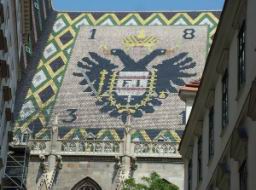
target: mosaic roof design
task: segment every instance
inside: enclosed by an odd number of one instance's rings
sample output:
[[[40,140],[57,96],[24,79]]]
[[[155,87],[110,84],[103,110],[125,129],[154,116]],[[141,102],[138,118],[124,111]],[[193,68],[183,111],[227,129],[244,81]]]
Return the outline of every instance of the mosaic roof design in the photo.
[[[64,76],[72,70],[68,68],[71,59],[75,60],[74,54],[80,54],[73,47],[77,45],[80,41],[79,35],[85,34],[85,30],[90,31],[90,38],[93,39],[99,35],[99,29],[105,27],[106,34],[110,34],[118,30],[108,26],[124,26],[122,41],[124,45],[114,48],[128,57],[129,49],[143,45],[145,57],[157,57],[161,51],[168,51],[172,53],[172,50],[166,48],[164,49],[158,45],[158,38],[162,33],[164,26],[177,26],[176,33],[179,29],[185,37],[191,38],[195,29],[202,34],[207,30],[205,45],[210,45],[217,26],[219,13],[205,12],[200,13],[127,13],[113,14],[65,13],[58,13],[57,17],[52,29],[30,86],[16,121],[16,131],[18,132],[30,129],[39,138],[43,138],[43,136],[48,134],[44,127],[49,126],[53,113],[58,111],[58,105],[64,105],[60,100],[65,98],[61,92],[61,88],[65,83]],[[157,98],[151,100],[150,105],[155,104],[153,107],[158,106],[157,104],[166,104],[166,109],[168,108],[170,113],[176,113],[168,115],[169,123],[163,123],[159,120],[152,121],[152,115],[148,114],[143,115],[143,120],[132,121],[134,125],[145,129],[150,123],[154,123],[149,128],[165,128],[174,128],[178,125],[179,128],[184,126],[184,113],[182,113],[184,106],[175,93],[176,87],[172,90],[164,89],[154,90],[157,94]],[[88,134],[93,135],[97,138],[102,139],[122,139],[120,129],[101,129],[106,128],[124,127],[127,122],[127,118],[125,114],[119,114],[113,113],[109,116],[109,107],[100,106],[97,109],[102,111],[103,117],[110,117],[109,122],[103,121],[103,123],[88,122],[89,127],[94,132],[89,132],[90,129],[71,129],[65,128],[61,129],[60,134],[61,138],[86,138]],[[196,68],[187,74],[195,78],[199,76],[203,66],[197,67],[194,63],[198,65],[203,64],[202,58],[197,58],[198,56],[187,50],[176,55],[165,57],[166,62],[176,56],[180,56],[181,61],[188,57],[189,62],[182,65],[178,65],[179,68],[183,66],[185,70]],[[113,64],[112,67],[118,66],[124,70],[119,70],[119,78],[123,77],[148,77],[154,75],[153,70],[149,70],[145,67],[139,69],[123,62],[119,65]],[[99,44],[100,50],[93,49],[89,51],[93,53],[85,54],[72,65],[77,68],[77,72],[71,72],[79,75],[79,62],[87,57],[89,61],[95,60],[97,56],[104,59],[105,61],[110,59],[109,52],[114,54],[112,46],[111,52],[104,44]],[[73,124],[77,119],[78,107],[67,107],[65,117],[60,117],[66,127],[82,127],[82,123],[87,123],[87,121],[82,119],[80,123]],[[172,132],[162,132],[157,129],[150,129],[156,132],[139,130],[135,136],[144,140],[150,139],[153,140],[149,133],[156,134],[155,138],[160,135],[161,138],[174,138],[178,139],[179,134],[173,135]],[[95,78],[97,89],[102,85],[103,92],[107,91],[101,82],[107,79]],[[157,76],[164,72],[167,67],[155,65],[156,69],[160,70]],[[73,75],[78,85],[83,86],[81,78]],[[172,82],[177,86],[185,83],[178,80],[179,76]],[[135,64],[139,59],[138,55],[134,55],[132,50],[132,60]],[[205,51],[197,52],[205,58],[208,49],[205,46]],[[106,72],[111,72],[109,82],[115,73],[113,69],[108,70],[105,68]],[[161,32],[157,36],[157,31],[151,35],[151,31],[155,28]],[[145,110],[148,105],[147,103],[140,112],[153,112]],[[166,98],[166,91],[168,91],[168,98],[171,98],[173,104],[169,104],[170,100]],[[137,72],[138,76],[134,76],[129,73],[130,71]],[[78,92],[83,96],[91,92],[91,90],[87,92]],[[92,72],[87,74],[93,76],[98,73]],[[131,32],[134,26],[137,26],[135,32]],[[120,58],[120,54],[114,59]],[[103,96],[98,98],[102,98],[106,104]],[[199,41],[204,40],[203,36]],[[141,113],[137,113],[141,118]],[[93,121],[98,121],[98,117]],[[197,76],[192,75],[196,72]],[[168,37],[167,33],[164,37]],[[97,130],[94,128],[101,128]],[[125,100],[119,100],[121,102]]]
[[[59,128],[59,139],[62,140],[94,140],[99,141],[97,140],[108,141],[122,141],[124,137],[125,130],[124,128],[114,129],[87,128],[70,128],[61,127],[63,128]],[[183,130],[173,130],[151,129],[142,129],[140,130],[134,130],[131,134],[131,141],[134,142],[180,142],[181,138],[182,138]],[[32,136],[36,139],[49,140],[51,137],[51,131],[47,128],[43,128],[37,133]],[[19,135],[24,132],[28,133],[31,131],[22,131],[21,128],[16,128],[16,135],[20,136]]]

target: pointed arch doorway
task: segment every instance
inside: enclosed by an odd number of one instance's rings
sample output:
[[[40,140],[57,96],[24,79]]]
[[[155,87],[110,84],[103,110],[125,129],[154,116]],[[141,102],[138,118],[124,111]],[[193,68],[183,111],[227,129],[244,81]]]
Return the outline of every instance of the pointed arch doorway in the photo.
[[[71,190],[102,190],[102,189],[98,184],[98,183],[89,177],[87,177],[83,179],[76,184]]]

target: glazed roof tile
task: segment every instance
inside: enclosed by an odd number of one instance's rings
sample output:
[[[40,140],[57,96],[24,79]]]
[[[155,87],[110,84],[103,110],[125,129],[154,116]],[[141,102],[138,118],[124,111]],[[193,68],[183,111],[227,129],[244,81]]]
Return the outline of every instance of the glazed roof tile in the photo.
[[[104,29],[104,34],[97,31],[97,35],[101,34],[109,37],[107,42],[115,48],[121,48],[120,44],[115,41],[118,35],[114,31],[121,31],[124,38],[132,34],[138,37],[141,31],[145,31],[146,35],[151,33],[158,39],[165,38],[165,40],[160,41],[155,48],[167,48],[173,43],[177,43],[176,32],[171,32],[176,30],[184,31],[186,28],[193,32],[193,29],[199,32],[201,40],[191,43],[183,39],[182,43],[174,50],[178,52],[169,56],[166,55],[165,59],[172,58],[177,55],[184,60],[187,55],[182,55],[182,50],[186,50],[188,54],[196,63],[193,67],[192,60],[190,66],[185,64],[178,67],[184,67],[184,73],[198,73],[192,77],[183,79],[185,83],[191,80],[200,78],[203,69],[205,57],[208,51],[206,47],[210,45],[218,22],[219,12],[173,12],[169,13],[97,13],[93,14],[89,13],[57,13],[57,15],[52,15],[37,48],[37,51],[34,55],[19,88],[17,92],[16,119],[15,123],[17,128],[28,128],[39,136],[46,130],[45,127],[51,127],[54,116],[57,112],[60,118],[59,127],[59,137],[63,138],[69,133],[73,131],[72,128],[86,128],[85,133],[91,133],[99,137],[99,133],[106,129],[107,133],[118,139],[123,139],[124,128],[128,125],[139,130],[145,129],[144,134],[145,138],[153,139],[165,129],[176,131],[180,138],[184,125],[184,115],[185,105],[179,98],[177,92],[171,91],[166,94],[156,90],[162,88],[157,85],[153,91],[155,94],[151,96],[152,102],[140,107],[142,111],[142,116],[135,115],[124,120],[120,108],[111,116],[110,111],[105,110],[110,108],[95,104],[98,100],[93,96],[91,91],[87,92],[83,92],[84,88],[80,84],[81,80],[73,75],[77,68],[77,64],[82,57],[90,56],[89,52],[95,52],[99,55],[104,56],[97,48],[87,44],[89,41],[84,39],[85,31],[89,29],[93,31],[93,26],[97,26],[97,30]],[[129,55],[137,61],[142,54],[146,55],[153,50],[138,50],[139,54],[132,50]],[[106,55],[107,59],[114,63],[120,68],[125,69],[124,74],[133,76],[120,63],[119,59]],[[162,69],[155,63],[149,67],[151,77],[153,74],[152,68]],[[164,25],[170,26],[170,31],[171,37],[163,33],[166,29]],[[145,72],[141,76],[148,72],[147,70],[142,71],[133,66],[133,72]],[[164,74],[156,80],[160,80],[169,76]],[[100,25],[114,25],[112,29]],[[136,29],[132,26],[120,27],[124,25],[137,25]],[[106,102],[105,93],[101,98]],[[161,106],[151,106],[160,102]],[[160,62],[161,58],[156,58],[156,61]],[[99,42],[98,47],[104,48]],[[178,77],[174,83],[179,83]],[[130,107],[130,111],[137,110]],[[180,26],[174,29],[171,26]],[[148,26],[150,25],[163,25],[161,26]],[[176,75],[176,73],[168,73],[171,75]],[[124,99],[117,101],[129,101]],[[179,64],[183,64],[181,59]],[[157,76],[161,76],[158,72]],[[194,47],[201,47],[197,49]]]

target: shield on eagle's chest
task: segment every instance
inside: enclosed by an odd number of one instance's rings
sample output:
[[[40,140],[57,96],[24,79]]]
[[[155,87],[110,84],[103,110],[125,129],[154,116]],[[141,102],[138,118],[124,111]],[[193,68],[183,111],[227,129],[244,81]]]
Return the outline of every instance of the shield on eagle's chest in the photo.
[[[118,96],[126,96],[130,97],[135,96],[141,96],[146,92],[147,88],[149,75],[150,73],[147,71],[140,72],[136,71],[137,72],[131,71],[122,71],[120,72],[119,72],[117,81],[116,85],[116,89],[115,92],[116,92]]]

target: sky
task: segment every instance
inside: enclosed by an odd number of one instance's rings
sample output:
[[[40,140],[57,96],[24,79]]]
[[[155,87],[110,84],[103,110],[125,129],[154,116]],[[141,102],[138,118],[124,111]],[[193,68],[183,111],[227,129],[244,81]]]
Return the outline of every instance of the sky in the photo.
[[[130,12],[157,11],[161,12],[168,11],[179,11],[186,10],[184,11],[207,10],[222,10],[223,5],[225,0],[52,0],[53,8],[58,11],[82,12]]]

